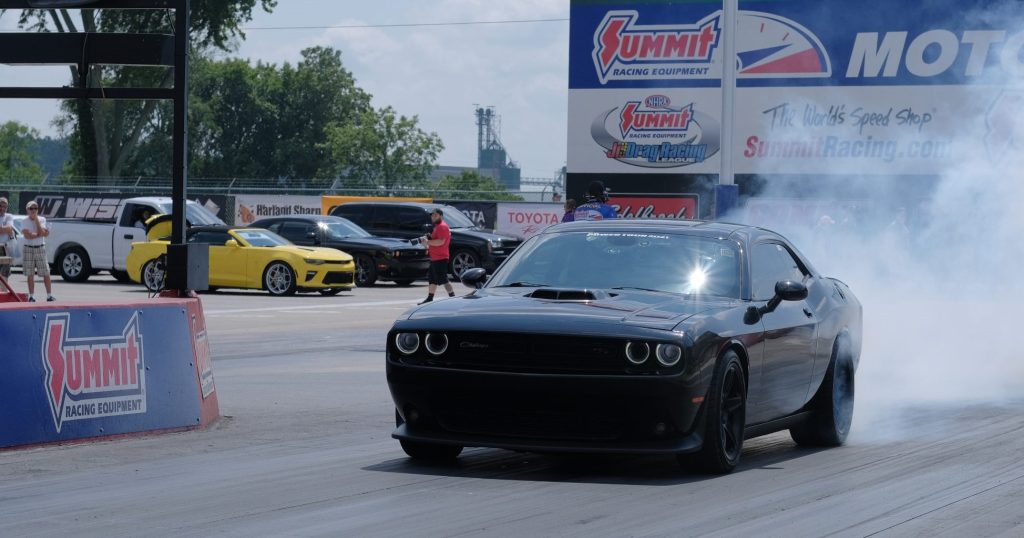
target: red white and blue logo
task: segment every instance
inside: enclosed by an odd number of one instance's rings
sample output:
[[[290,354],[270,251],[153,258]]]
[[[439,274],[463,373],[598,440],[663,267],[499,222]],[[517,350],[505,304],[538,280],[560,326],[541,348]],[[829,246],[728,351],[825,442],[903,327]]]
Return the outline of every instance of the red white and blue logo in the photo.
[[[748,11],[741,11],[738,18],[737,31],[737,76],[742,78],[807,77],[831,77],[831,63],[823,45],[815,35],[803,26],[789,19],[773,14]]]
[[[652,94],[641,99],[627,100],[621,106],[604,111],[595,118],[591,125],[591,136],[604,151],[605,158],[614,160],[634,166],[649,168],[668,168],[685,166],[703,162],[719,151],[720,125],[712,116],[697,110],[693,102],[688,102],[684,105],[676,106],[668,95]]]
[[[55,427],[58,433],[65,422],[146,412],[145,369],[143,339],[139,329],[138,312],[131,316],[120,335],[101,337],[70,337],[70,313],[47,314],[41,357],[45,371],[45,386]]]
[[[721,9],[693,24],[669,24],[643,25],[639,23],[640,13],[634,10],[614,10],[606,13],[593,36],[592,58],[599,81],[603,85],[611,81],[713,79],[721,77]],[[742,78],[783,78],[830,77],[832,72],[830,59],[819,38],[799,23],[779,15],[750,11],[740,11],[737,20],[736,45],[737,77]]]

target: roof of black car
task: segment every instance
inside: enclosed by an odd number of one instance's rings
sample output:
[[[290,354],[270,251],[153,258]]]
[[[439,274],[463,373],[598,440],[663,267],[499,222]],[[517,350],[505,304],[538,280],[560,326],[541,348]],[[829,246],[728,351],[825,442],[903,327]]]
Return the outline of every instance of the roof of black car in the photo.
[[[686,233],[711,236],[729,236],[736,233],[751,236],[771,232],[747,225],[716,221],[673,219],[609,219],[597,221],[580,221],[557,224],[546,229],[544,233],[560,231],[585,231],[620,230],[624,229],[633,230],[642,229],[648,231],[660,231],[668,233]]]
[[[401,201],[388,201],[379,200],[375,201],[359,201],[347,202],[337,207],[348,205],[393,205],[413,207],[417,207],[425,209],[432,209],[435,207],[450,207],[449,205],[437,202],[423,202]]]
[[[290,219],[312,221],[318,222],[327,221],[337,221],[335,220],[347,221],[348,220],[341,217],[330,215],[320,215],[298,214],[292,214],[290,215],[284,215],[269,217],[263,217],[253,222],[256,223],[262,221]]]

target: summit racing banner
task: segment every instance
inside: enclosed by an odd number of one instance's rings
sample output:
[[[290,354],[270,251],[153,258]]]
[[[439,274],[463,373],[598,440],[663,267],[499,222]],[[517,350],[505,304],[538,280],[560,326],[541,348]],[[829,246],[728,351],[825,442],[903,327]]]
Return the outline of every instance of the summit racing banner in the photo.
[[[1019,2],[998,0],[936,0],[925,3],[891,0],[740,0],[734,36],[722,25],[722,2],[671,0],[648,3],[571,0],[568,173],[670,174],[719,172],[722,162],[713,150],[730,143],[736,174],[941,174],[970,157],[1000,160],[1010,151],[1024,149],[1024,134],[1007,119],[1018,115],[1024,93],[1024,17]],[[725,42],[734,38],[736,74],[731,140],[720,140],[723,90],[721,82]]]

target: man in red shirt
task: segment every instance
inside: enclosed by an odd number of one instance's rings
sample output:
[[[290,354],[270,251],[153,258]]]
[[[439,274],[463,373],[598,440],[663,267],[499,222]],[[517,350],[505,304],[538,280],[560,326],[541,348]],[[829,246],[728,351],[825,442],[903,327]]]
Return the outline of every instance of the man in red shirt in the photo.
[[[453,288],[447,279],[449,260],[449,250],[451,238],[450,227],[443,221],[443,211],[439,208],[435,208],[431,213],[431,220],[434,226],[432,233],[428,236],[420,238],[422,243],[427,245],[430,262],[428,277],[429,286],[427,299],[418,304],[424,304],[432,301],[438,284],[443,284],[450,297],[455,297]]]

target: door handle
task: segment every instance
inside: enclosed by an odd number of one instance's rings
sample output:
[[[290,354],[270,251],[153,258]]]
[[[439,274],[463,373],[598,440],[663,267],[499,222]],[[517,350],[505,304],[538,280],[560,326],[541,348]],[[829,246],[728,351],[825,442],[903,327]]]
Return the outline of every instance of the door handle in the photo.
[[[807,307],[803,308],[803,311],[808,318],[813,317],[813,312],[807,308],[805,308]]]
[[[128,234],[127,234],[122,237],[125,239],[134,239],[134,235]]]

